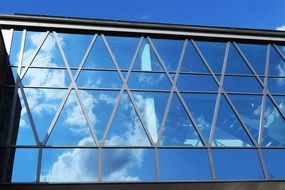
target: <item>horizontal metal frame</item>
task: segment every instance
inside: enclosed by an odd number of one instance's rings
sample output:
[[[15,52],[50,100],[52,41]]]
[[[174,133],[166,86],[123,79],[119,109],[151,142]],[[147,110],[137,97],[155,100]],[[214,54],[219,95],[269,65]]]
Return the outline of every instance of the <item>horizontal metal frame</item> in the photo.
[[[285,42],[285,36],[284,32],[280,31],[259,30],[239,29],[234,28],[210,27],[192,26],[182,25],[164,24],[146,23],[132,22],[114,21],[102,20],[80,19],[71,18],[53,17],[46,17],[27,15],[6,15],[2,14],[0,17],[0,24],[3,28],[7,28],[11,27],[20,28],[51,29],[49,28],[58,29],[62,29],[82,31],[112,32],[130,34],[160,35],[175,36],[201,37],[208,38],[214,38],[240,40],[272,41],[281,42]]]
[[[38,148],[45,149],[51,149],[55,148],[64,149],[64,148],[69,149],[89,149],[87,148],[94,149],[144,149],[210,149],[238,149],[242,150],[247,149],[256,149],[254,150],[263,149],[276,149],[285,150],[285,147],[283,146],[243,146],[245,147],[239,146],[207,146],[209,145],[201,146],[160,146],[160,145],[155,147],[153,146],[127,146],[129,145],[119,146],[115,145],[113,146],[109,145],[105,145],[101,147],[95,145],[93,146],[83,146],[63,145],[41,145],[40,147],[36,145],[12,145],[6,146],[0,145],[0,148],[7,149],[29,148],[34,149],[40,149]]]

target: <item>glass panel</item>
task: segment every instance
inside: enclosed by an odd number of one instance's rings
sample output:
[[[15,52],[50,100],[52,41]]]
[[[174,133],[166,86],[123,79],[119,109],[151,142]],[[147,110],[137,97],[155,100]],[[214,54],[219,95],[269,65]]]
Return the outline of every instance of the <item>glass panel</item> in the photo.
[[[196,43],[198,47],[201,51],[203,55],[207,61],[211,68],[215,73],[221,73],[223,64],[224,57],[225,53],[226,43],[222,42],[211,42],[201,41],[197,41]]]
[[[17,135],[17,145],[36,145],[35,136],[34,136],[28,115],[26,107],[24,103],[23,97],[19,89],[18,92],[18,96],[16,113],[15,112],[14,127],[17,127],[12,130],[15,130],[14,135],[18,134]],[[30,105],[30,110],[32,109]],[[14,144],[14,142],[10,143],[13,144]]]
[[[146,39],[144,39],[139,51],[139,53],[137,56],[136,61],[133,67],[134,70],[151,71],[161,71],[163,70],[161,65],[153,50],[151,46]]]
[[[31,64],[31,66],[52,67],[64,67],[66,66],[64,62],[53,33],[50,33],[49,35],[40,49],[40,50]],[[45,36],[45,33],[41,32],[28,32],[25,47],[23,65],[25,65],[29,64],[33,57],[36,52],[37,47],[41,44]]]
[[[66,90],[60,89],[39,89],[25,88],[24,90],[31,112],[40,140],[43,140],[46,134],[48,129],[52,122],[62,100],[66,93]],[[27,122],[26,120],[21,120],[21,123],[22,121],[24,126]],[[25,113],[27,115],[26,110]]]
[[[284,136],[285,132],[285,121],[283,117],[280,114],[269,97],[267,97],[266,101],[264,117],[263,130],[263,134],[262,145],[265,146],[284,146],[285,144],[285,140]]]
[[[238,44],[239,47],[251,65],[254,69],[257,74],[262,75],[264,74],[265,70],[266,55],[267,47],[266,45],[254,44]]]
[[[160,140],[160,145],[167,146],[203,146],[199,137],[197,133],[194,128],[193,124],[190,119],[185,110],[181,102],[176,94],[174,94],[170,108],[165,125],[165,127]]]
[[[42,182],[77,182],[75,183],[82,182],[97,182],[98,178],[98,153],[97,149],[73,149],[52,148],[48,149],[44,149],[43,152],[42,164],[40,180]]]
[[[285,93],[285,77],[283,78],[268,78],[268,90],[272,93]]]
[[[216,123],[215,130],[214,139],[212,143],[212,146],[252,146],[252,143],[249,138],[237,117],[231,108],[224,96],[221,96],[220,104]]]
[[[152,39],[153,42],[159,54],[168,70],[169,71],[176,71],[177,67],[181,54],[183,43],[183,41],[182,40],[164,39]]]
[[[283,149],[264,149],[263,151],[262,149],[263,157],[263,158],[265,162],[268,174],[270,179],[284,179],[285,177],[285,172],[284,174],[285,168],[284,162],[285,158],[285,150]]]
[[[58,69],[41,69],[29,68],[26,74],[22,80],[22,84],[25,86],[29,86],[48,87],[67,87],[69,86],[71,81],[69,76],[66,70]]]
[[[71,67],[78,67],[80,64],[85,54],[93,36],[94,35],[80,34],[72,34],[62,33],[58,33],[58,37],[61,45],[63,49],[69,65]]]
[[[285,96],[273,96],[275,101],[276,101],[277,104],[279,108],[285,116]]]
[[[157,142],[158,134],[163,116],[165,111],[166,104],[168,99],[168,93],[164,93],[144,92],[133,92],[133,96],[136,104],[147,128],[154,142]]]
[[[229,76],[225,76],[224,81],[224,88],[226,91],[235,92],[251,92],[262,93],[262,89],[261,86],[258,81],[255,77],[245,77]]]
[[[80,73],[78,78],[76,82],[78,87],[83,87],[102,88],[121,88],[122,84],[122,80],[120,78],[118,73],[114,71],[94,71],[82,70]]]
[[[208,72],[207,68],[206,68],[205,64],[199,55],[194,47],[191,42],[188,42],[181,67],[181,69],[180,70],[184,72]]]
[[[194,118],[197,125],[197,126],[207,140],[209,139],[212,122],[212,119],[214,111],[216,100],[216,94],[198,94],[182,93],[183,98],[187,105]]]
[[[12,182],[35,182],[37,165],[38,155],[38,151],[37,149],[23,148],[17,148],[16,151],[14,161],[12,176]],[[11,149],[9,149],[12,151],[15,151]]]
[[[110,36],[106,36],[106,40],[107,40],[109,45],[116,60],[120,69],[128,69],[133,58],[135,50],[138,44],[139,40],[139,38],[132,37],[128,37]]]
[[[11,48],[11,52],[9,57],[10,61],[10,64],[13,65],[17,65],[19,60],[20,49],[22,37],[22,31],[17,31],[17,30],[13,32],[13,36]]]
[[[123,93],[119,106],[111,126],[111,128],[108,134],[107,139],[105,144],[107,145],[114,146],[149,146],[150,144],[142,125],[136,112],[135,111],[131,101],[127,93]]]
[[[234,105],[251,133],[251,135],[255,138],[256,142],[258,139],[259,127],[261,110],[262,96],[244,95],[230,95],[230,99],[231,99]]]
[[[10,50],[12,41],[12,37],[13,33],[11,29],[0,29],[0,32],[2,32],[2,36],[4,41],[5,48],[8,55],[10,54]]]
[[[285,76],[285,62],[280,55],[276,50],[275,47],[271,46],[270,60],[269,67],[269,73],[267,74],[271,75],[280,76]]]
[[[102,160],[103,164],[102,169],[103,167],[103,181],[154,181],[156,177],[156,170],[154,158],[154,154],[153,150],[147,149],[103,149],[103,156]]]
[[[210,180],[211,178],[210,168],[208,159],[207,150],[201,149],[159,149],[160,171],[160,176],[161,180],[169,180],[167,181],[176,180]]]
[[[98,36],[85,62],[83,68],[106,68],[115,69],[115,67],[113,63],[110,55],[101,37],[102,36]]]
[[[167,76],[163,73],[146,73],[132,72],[128,81],[128,84],[131,89],[151,89],[166,90],[170,90],[171,87],[170,82]]]
[[[232,43],[230,46],[228,58],[227,63],[226,73],[229,74],[252,74],[249,68],[246,63],[241,56],[237,50]]]
[[[47,143],[49,145],[68,145],[89,146],[93,146],[94,142],[91,136],[90,130],[87,124],[87,122],[77,97],[74,90],[72,90],[70,94],[56,123]]]
[[[83,103],[88,114],[89,119],[93,127],[98,140],[101,141],[105,132],[110,117],[113,110],[116,99],[118,95],[118,92],[106,91],[84,90],[80,90],[79,92],[82,102]]]
[[[199,91],[217,91],[218,89],[218,87],[213,78],[211,75],[193,75],[179,74],[179,76],[177,82],[177,86],[179,90]]]
[[[214,149],[213,151],[212,149],[213,162],[214,160],[215,170],[217,179],[227,180],[231,179],[234,180],[257,179],[264,179],[264,178],[257,151],[256,150],[246,149]]]

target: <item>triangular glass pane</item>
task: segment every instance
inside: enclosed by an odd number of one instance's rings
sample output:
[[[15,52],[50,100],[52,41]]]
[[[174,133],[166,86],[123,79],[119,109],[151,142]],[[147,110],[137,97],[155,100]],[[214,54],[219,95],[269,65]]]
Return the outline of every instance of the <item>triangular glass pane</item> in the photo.
[[[115,102],[119,92],[117,91],[108,91],[86,90],[80,90],[79,93],[88,115],[88,117],[94,130],[98,140],[101,142],[101,141],[103,137],[111,115],[114,107]]]
[[[285,144],[285,140],[284,136],[285,132],[285,120],[274,105],[272,101],[268,96],[266,99],[266,101],[263,126],[263,132],[262,145],[265,146],[284,146]]]
[[[115,67],[113,63],[110,55],[105,44],[104,44],[103,40],[101,36],[98,36],[85,62],[83,66],[83,68],[104,68],[115,69]]]
[[[220,104],[217,117],[213,142],[212,141],[212,146],[225,146],[229,147],[233,146],[237,147],[252,146],[252,143],[245,131],[240,122],[228,103],[224,96],[221,96]]]
[[[19,57],[21,45],[21,41],[23,32],[22,31],[18,31],[16,29],[13,33],[13,35],[11,47],[9,58],[10,62],[10,65],[18,65],[19,63]]]
[[[78,67],[80,64],[87,50],[92,38],[93,38],[93,35],[83,34],[74,34],[60,33],[58,34],[59,40],[63,49],[69,65],[69,67]]]
[[[262,75],[264,75],[265,69],[266,55],[267,47],[266,45],[254,44],[238,44],[239,47],[251,65],[254,69],[257,74]]]
[[[186,93],[182,93],[182,96],[188,107],[197,125],[197,126],[202,133],[204,137],[208,140],[210,135],[211,127],[212,123],[212,119],[215,107],[216,99],[217,95],[215,94],[202,94]]]
[[[160,56],[164,62],[166,67],[167,67],[168,71],[176,71],[177,67],[181,54],[183,43],[183,41],[182,40],[164,39],[152,39],[153,42]]]
[[[139,52],[136,58],[136,61],[133,67],[134,70],[151,71],[163,71],[163,69],[160,63],[151,46],[146,39],[144,39],[139,51]]]
[[[191,42],[188,42],[181,67],[181,69],[180,70],[184,72],[207,72],[208,74],[208,71],[203,61],[199,55]]]
[[[227,62],[226,74],[252,74],[252,73],[249,68],[246,64],[246,63],[241,56],[234,45],[232,43],[230,46],[229,53],[228,57]]]
[[[86,145],[85,141],[89,141],[88,145],[94,145],[95,143],[91,140],[92,138],[86,119],[84,115],[78,99],[74,91],[75,90],[72,90],[66,102],[60,115],[48,140],[47,144],[50,145],[64,145],[81,146]]]
[[[162,135],[160,141],[160,145],[165,146],[203,146],[197,132],[195,130],[193,126],[193,124],[186,112],[181,102],[176,94],[174,94],[171,104],[170,108]]]
[[[67,87],[70,85],[71,81],[69,76],[67,70],[63,69],[51,69],[29,68],[26,73],[22,80],[22,84],[25,86],[47,87]]]
[[[18,130],[18,133],[16,145],[36,145],[35,137],[34,136],[31,125],[30,121],[25,104],[24,103],[23,97],[19,89],[18,94],[17,104],[14,122],[18,122],[17,121],[19,118],[19,123],[14,123],[14,130],[17,126]]]
[[[279,109],[281,110],[284,115],[285,115],[285,96],[274,96],[273,95],[274,99],[278,105]]]
[[[109,132],[107,138],[105,145],[110,146],[150,146],[150,143],[137,114],[127,93],[123,93],[119,106],[113,121]]]
[[[271,49],[270,55],[269,72],[268,74],[270,75],[279,76],[285,76],[285,62],[275,48],[275,47],[272,46]]]
[[[227,43],[221,42],[216,42],[200,41],[196,41],[196,43],[201,52],[214,73],[221,73],[222,71],[223,63],[225,54],[226,44]]]
[[[42,46],[39,51],[35,58],[31,64],[31,66],[52,67],[66,67],[59,49],[55,39],[53,33],[50,33]],[[26,48],[24,56],[24,65],[28,65],[31,60],[36,50],[36,49],[42,41],[45,35],[45,33],[32,32],[31,35],[27,36],[28,39],[26,43]]]
[[[138,44],[139,38],[132,37],[128,37],[110,36],[106,36],[106,38],[114,56],[120,69],[128,69],[132,60],[136,48]]]
[[[66,90],[62,89],[50,89],[30,88],[25,88],[24,90],[33,118],[39,137],[41,141],[43,140],[47,132],[47,131],[51,124],[62,100],[66,93]]]
[[[230,95],[230,98],[243,120],[247,126],[253,137],[255,138],[256,142],[258,141],[259,127],[261,110],[262,96],[246,95]]]
[[[147,92],[133,92],[133,96],[136,104],[143,119],[147,129],[152,138],[154,142],[157,142],[158,134],[162,120],[165,110],[166,105],[168,98],[168,93]]]

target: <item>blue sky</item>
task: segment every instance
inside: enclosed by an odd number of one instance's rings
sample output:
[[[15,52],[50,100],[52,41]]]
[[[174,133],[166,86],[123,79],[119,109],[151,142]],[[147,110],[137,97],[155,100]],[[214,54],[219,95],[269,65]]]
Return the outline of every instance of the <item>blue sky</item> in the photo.
[[[30,14],[51,15],[75,17],[92,18],[107,19],[126,20],[146,22],[156,22],[181,24],[216,26],[233,27],[245,28],[272,29],[285,25],[285,0],[241,0],[237,1],[219,0],[171,0],[145,0],[141,1],[131,0],[82,0],[78,1],[62,0],[11,0],[0,0],[0,13],[12,14],[15,13]]]

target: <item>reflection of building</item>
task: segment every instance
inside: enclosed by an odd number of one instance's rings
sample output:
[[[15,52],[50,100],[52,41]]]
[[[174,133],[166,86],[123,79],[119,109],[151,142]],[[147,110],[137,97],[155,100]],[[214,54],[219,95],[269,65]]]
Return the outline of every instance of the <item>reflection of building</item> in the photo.
[[[12,145],[16,145],[17,136],[18,132],[20,116],[21,106],[17,96],[16,105],[14,109],[14,122],[12,125],[13,130],[9,131],[10,127],[11,115],[13,107],[12,102],[13,104],[14,89],[10,89],[5,87],[6,84],[15,84],[13,77],[11,68],[8,67],[9,63],[9,60],[6,52],[2,35],[0,34],[0,143],[1,147],[7,145],[7,144]],[[11,181],[13,165],[14,160],[15,150],[7,148],[1,149],[0,160],[0,180],[7,181]]]
[[[18,85],[8,82],[4,89],[17,89],[22,108],[13,120],[14,124],[20,123],[19,131],[12,130],[13,134],[18,134],[17,140],[8,145],[16,146],[16,150],[11,180],[12,184],[18,182],[43,183],[29,188],[57,188],[57,185],[49,185],[44,183],[64,183],[65,187],[82,189],[90,187],[110,189],[114,188],[149,189],[284,189],[285,169],[283,162],[285,158],[285,115],[283,107],[285,100],[285,92],[281,82],[284,77],[285,53],[282,45],[285,41],[285,36],[282,32],[219,28],[214,28],[141,23],[16,15],[1,15],[0,23],[6,34],[13,35],[11,40],[6,36],[11,69],[15,78],[19,76]],[[71,186],[68,182],[81,184]]]

